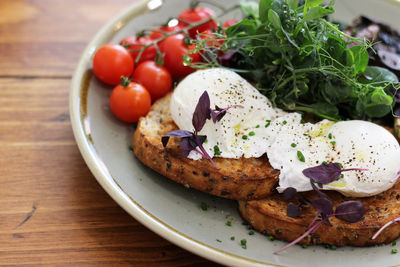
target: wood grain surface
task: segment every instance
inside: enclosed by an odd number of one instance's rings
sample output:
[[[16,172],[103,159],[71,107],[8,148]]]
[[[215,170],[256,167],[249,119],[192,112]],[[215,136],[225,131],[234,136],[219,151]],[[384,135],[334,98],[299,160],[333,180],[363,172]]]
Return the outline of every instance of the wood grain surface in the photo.
[[[132,2],[132,0],[0,0],[0,265],[31,265],[122,266],[215,266],[217,265],[177,247],[148,230],[125,212],[104,192],[86,166],[75,143],[69,119],[68,98],[71,74],[86,44],[103,24]]]

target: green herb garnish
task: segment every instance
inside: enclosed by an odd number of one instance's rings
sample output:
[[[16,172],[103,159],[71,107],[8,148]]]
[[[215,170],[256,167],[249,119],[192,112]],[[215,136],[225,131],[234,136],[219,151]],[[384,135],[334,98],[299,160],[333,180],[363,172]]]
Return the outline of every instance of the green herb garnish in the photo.
[[[394,241],[393,243],[392,241],[392,246],[396,246],[396,241]]]
[[[217,242],[222,243],[222,241],[218,239],[216,239]]]
[[[248,136],[247,135],[243,135],[242,138],[244,140],[248,140]]]
[[[267,120],[266,122],[267,122],[265,126],[265,128],[268,128],[270,126],[271,122],[271,120]]]
[[[248,232],[249,235],[254,235],[255,233],[255,232],[251,230],[251,231]]]
[[[333,138],[332,133],[329,133],[328,138],[331,139]]]
[[[286,125],[287,123],[286,119],[285,121],[282,122],[283,125]]]
[[[200,206],[201,210],[206,211],[207,211],[208,207],[208,204],[204,202],[201,202]]]
[[[249,5],[241,5],[246,18],[226,30],[226,34],[215,34],[224,44],[219,46],[210,46],[208,39],[196,41],[196,52],[200,52],[207,61],[203,63],[191,63],[194,68],[222,67],[219,58],[218,53],[231,54],[228,66],[237,71],[251,82],[257,83],[257,88],[272,101],[274,105],[289,111],[295,111],[311,113],[318,117],[335,121],[348,118],[355,119],[381,118],[391,113],[395,102],[394,97],[396,91],[400,86],[396,75],[387,69],[379,67],[368,66],[369,60],[368,52],[373,45],[368,41],[350,36],[340,31],[338,26],[325,19],[327,15],[334,13],[334,0],[329,2],[312,0],[301,1],[295,0],[260,0],[258,8],[254,4],[249,10]]]
[[[391,254],[397,254],[398,252],[398,250],[396,249],[392,249],[391,252]]]
[[[297,151],[297,158],[300,160],[298,161],[305,162],[305,158],[302,152],[301,151]]]
[[[234,241],[235,239],[235,237],[233,235],[230,239],[230,240]]]
[[[214,147],[214,155],[216,156],[220,156],[221,154],[221,152],[218,146],[216,144]]]
[[[296,146],[297,148],[297,144],[293,143],[292,142],[291,147],[295,148]]]
[[[247,240],[246,239],[242,239],[240,242],[241,245],[243,249],[246,249],[247,247]]]
[[[270,241],[274,241],[275,239],[276,238],[272,236],[268,236],[268,238]]]
[[[227,226],[231,227],[232,226],[232,222],[231,221],[227,221],[226,223],[226,227]]]
[[[251,131],[251,133],[250,131],[248,135],[251,136],[255,136],[255,132],[253,131]]]

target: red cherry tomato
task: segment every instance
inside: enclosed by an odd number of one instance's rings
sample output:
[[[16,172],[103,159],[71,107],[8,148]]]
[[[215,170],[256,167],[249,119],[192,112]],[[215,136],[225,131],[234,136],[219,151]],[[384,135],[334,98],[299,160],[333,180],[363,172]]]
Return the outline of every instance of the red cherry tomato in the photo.
[[[164,55],[164,65],[168,70],[172,76],[172,77],[176,78],[180,78],[185,76],[195,71],[195,69],[184,65],[183,57],[191,50],[194,48],[194,45],[187,47],[184,43],[184,34],[176,34],[169,37],[165,39],[160,47],[161,50]],[[191,62],[199,62],[201,57],[199,53],[192,53],[188,55],[191,58]]]
[[[166,68],[162,66],[158,66],[154,61],[145,61],[137,66],[134,72],[133,76],[133,80],[134,80],[144,86],[150,92],[151,98],[153,102],[160,98],[164,96],[171,90],[172,86],[172,78],[170,74]]]
[[[128,36],[121,40],[120,44],[126,48],[130,53],[134,61],[136,61],[136,59],[140,52],[139,50],[144,47],[143,46],[143,45],[147,45],[153,42],[153,39],[152,39],[148,37],[143,37],[137,38],[134,36]],[[156,54],[156,48],[153,46],[151,46],[144,50],[139,60],[139,63],[148,60],[152,60],[155,58]]]
[[[134,123],[138,121],[140,117],[147,115],[150,109],[151,105],[151,97],[148,91],[141,85],[133,82],[126,81],[124,82],[114,88],[111,94],[110,99],[110,106],[113,113],[119,120],[129,123]]]
[[[230,20],[226,20],[223,24],[223,28],[228,28],[238,23],[239,21],[235,19],[228,19]]]
[[[96,52],[93,59],[93,69],[94,73],[98,79],[107,84],[114,85],[118,84],[121,80],[121,76],[129,76],[132,74],[134,67],[134,63],[132,58],[128,52],[125,48],[119,45],[111,44],[107,44],[99,48]]]
[[[161,38],[165,35],[161,32],[171,33],[169,32],[174,32],[178,31],[182,29],[181,26],[177,25],[178,26],[169,27],[171,26],[165,26],[157,28],[151,33],[149,37],[154,40],[156,40]]]
[[[192,10],[193,9],[186,9],[181,12],[178,17],[179,20],[181,20],[178,25],[179,25],[183,28],[189,25],[188,24],[184,22],[193,23],[203,21],[215,15],[214,11],[208,8],[201,7],[197,7]],[[189,31],[189,33],[190,37],[195,38],[198,32],[203,32],[207,30],[215,30],[217,27],[217,23],[213,20],[209,22],[194,28]]]

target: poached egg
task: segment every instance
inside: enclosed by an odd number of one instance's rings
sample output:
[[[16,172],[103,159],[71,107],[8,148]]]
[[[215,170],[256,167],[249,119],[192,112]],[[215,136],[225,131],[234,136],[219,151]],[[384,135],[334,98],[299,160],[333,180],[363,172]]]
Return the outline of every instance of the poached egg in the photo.
[[[337,191],[347,196],[364,197],[378,194],[392,187],[399,175],[400,167],[400,145],[393,135],[381,126],[365,121],[344,121],[336,123],[326,120],[314,124],[310,123],[303,123],[299,113],[289,113],[274,107],[271,102],[254,87],[239,75],[229,70],[223,69],[207,69],[190,74],[178,85],[173,94],[170,105],[171,114],[174,121],[180,129],[193,131],[192,116],[200,96],[207,90],[210,98],[211,107],[217,106],[223,108],[240,104],[242,108],[233,108],[229,109],[223,119],[214,124],[212,120],[208,120],[199,134],[208,136],[203,146],[210,156],[214,156],[237,159],[243,157],[247,158],[267,155],[272,167],[280,171],[278,191],[282,192],[286,187],[292,187],[301,192],[312,190],[310,179],[303,175],[302,171],[307,168],[318,166],[325,162],[337,162],[342,164],[345,169],[356,168],[369,169],[365,171],[354,171],[344,172],[340,179],[324,186],[323,189]],[[197,161],[201,156],[193,150],[188,157]]]

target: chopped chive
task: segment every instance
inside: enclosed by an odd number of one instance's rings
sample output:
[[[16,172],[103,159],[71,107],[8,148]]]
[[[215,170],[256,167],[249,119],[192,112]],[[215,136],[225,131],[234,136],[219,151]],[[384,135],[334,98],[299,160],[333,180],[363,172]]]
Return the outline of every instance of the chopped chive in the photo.
[[[392,241],[392,246],[396,246],[396,241],[394,241],[393,243]]]
[[[307,122],[303,119],[301,119],[300,123],[303,124],[305,124]]]
[[[282,122],[284,126],[285,125],[287,124],[287,123],[286,119],[285,121]]]
[[[234,239],[235,241],[235,237],[233,236],[229,239],[233,241]]]
[[[392,249],[391,252],[391,254],[397,254],[398,250],[396,249]]]
[[[297,148],[297,144],[293,143],[292,142],[291,147],[295,148],[296,146]]]
[[[309,245],[303,244],[302,247],[304,249],[306,249],[308,246]]]
[[[246,249],[247,247],[247,240],[246,239],[242,239],[240,242],[241,245],[243,249]]]
[[[301,151],[297,151],[297,156],[299,160],[299,161],[304,162],[305,162],[305,158],[302,152]]]
[[[265,125],[265,128],[268,128],[270,126],[271,122],[271,120],[267,120],[266,122],[268,123]]]
[[[247,225],[247,227],[245,227],[249,230],[252,230],[253,229],[251,225]]]
[[[243,135],[242,138],[243,140],[247,140],[248,138],[248,136],[247,135]]]
[[[305,136],[308,136],[308,134],[306,133],[302,134]]]
[[[206,202],[201,202],[200,207],[203,211],[207,211],[208,207],[208,204],[204,203]]]
[[[331,139],[333,138],[332,133],[329,133],[328,138]]]
[[[254,235],[255,232],[251,230],[251,231],[248,232],[249,235]]]
[[[254,130],[253,132],[252,130],[250,133],[249,131],[249,136],[254,136],[255,134]]]
[[[226,227],[227,226],[231,227],[232,226],[232,222],[231,221],[227,221],[226,223]]]
[[[216,239],[217,242],[222,243],[222,241],[218,239]]]
[[[338,248],[334,245],[333,245],[329,248],[332,250],[336,250]]]
[[[258,125],[254,128],[260,128],[260,125]]]
[[[275,237],[273,236],[268,236],[268,238],[270,241],[274,241],[275,239]]]
[[[334,147],[336,145],[336,141],[332,141],[330,142]]]
[[[218,146],[216,144],[214,147],[214,155],[216,156],[220,156],[221,154],[221,152]]]

